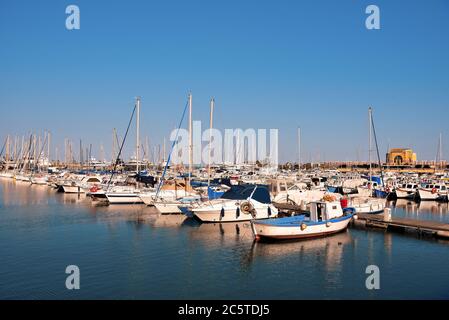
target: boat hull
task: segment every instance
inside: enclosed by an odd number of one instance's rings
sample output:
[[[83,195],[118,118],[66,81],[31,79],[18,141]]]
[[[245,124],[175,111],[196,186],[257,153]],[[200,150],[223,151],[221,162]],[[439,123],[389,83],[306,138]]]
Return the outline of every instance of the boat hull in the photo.
[[[62,186],[64,192],[67,193],[84,193],[85,191],[79,186],[69,186],[63,185],[65,186]]]
[[[416,191],[410,191],[403,189],[397,188],[396,191],[396,197],[399,199],[414,199],[416,196]]]
[[[418,191],[420,199],[421,200],[427,201],[428,200],[437,200],[443,197],[437,192],[432,192],[432,190],[420,189]]]
[[[277,216],[277,209],[273,207],[269,206],[259,207],[255,209],[256,211],[254,215],[250,213],[246,213],[240,212],[237,207],[235,208],[226,207],[221,209],[201,210],[192,210],[194,216],[203,222],[211,223],[224,222],[232,222],[247,221],[261,219],[267,219],[272,218]]]
[[[384,212],[386,206],[386,202],[384,201],[370,201],[366,202],[362,202],[360,203],[352,202],[350,203],[350,207],[351,207],[355,208],[356,212],[356,213],[375,214],[379,214]]]
[[[299,224],[290,226],[280,225],[275,225],[264,223],[260,223],[256,221],[252,221],[252,229],[256,240],[276,240],[299,239],[303,239],[321,237],[337,233],[346,229],[353,215],[351,215],[341,218],[337,221],[328,223],[324,222],[319,224],[309,225],[303,230]]]
[[[48,181],[46,177],[35,177],[31,179],[31,183],[33,184],[40,185],[47,185],[48,183]]]
[[[107,192],[106,196],[110,204],[142,204],[143,202],[139,196],[138,194],[108,194]]]
[[[359,195],[361,196],[368,197],[372,196],[373,192],[372,189],[362,187],[358,187],[357,190]]]
[[[154,205],[158,211],[162,214],[183,214],[183,211],[178,207],[183,205],[181,203],[154,203]]]

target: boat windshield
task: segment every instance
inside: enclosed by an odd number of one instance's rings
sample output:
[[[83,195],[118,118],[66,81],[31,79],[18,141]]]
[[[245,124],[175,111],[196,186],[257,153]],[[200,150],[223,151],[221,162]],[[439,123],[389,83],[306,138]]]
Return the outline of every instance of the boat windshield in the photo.
[[[222,195],[221,199],[238,200],[245,200],[249,198],[253,193],[252,199],[262,203],[271,203],[270,196],[267,185],[244,184],[245,185],[239,185],[233,186],[227,191]]]

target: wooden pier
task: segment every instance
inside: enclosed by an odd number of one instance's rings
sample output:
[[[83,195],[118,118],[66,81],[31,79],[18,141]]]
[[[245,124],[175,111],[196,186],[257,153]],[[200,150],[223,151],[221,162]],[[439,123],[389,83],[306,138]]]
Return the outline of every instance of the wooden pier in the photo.
[[[428,235],[440,238],[449,239],[449,223],[445,223],[436,221],[411,219],[407,218],[391,217],[391,208],[386,208],[384,214],[370,214],[358,213],[353,217],[352,226],[359,227],[364,227],[381,228],[389,231],[412,232],[422,235]],[[306,211],[298,205],[290,204],[273,203],[276,208],[288,214],[301,213],[305,213]]]
[[[421,235],[431,235],[440,238],[445,238],[449,239],[449,223],[445,223],[436,221],[411,219],[407,218],[391,217],[391,213],[387,210],[385,213],[380,215],[366,214],[359,213],[352,223],[357,226],[364,226],[368,227],[381,228],[393,231],[408,231],[415,232]]]

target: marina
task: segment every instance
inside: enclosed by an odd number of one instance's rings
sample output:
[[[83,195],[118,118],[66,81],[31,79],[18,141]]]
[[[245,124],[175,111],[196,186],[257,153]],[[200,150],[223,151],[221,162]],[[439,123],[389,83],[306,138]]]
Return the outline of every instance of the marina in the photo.
[[[108,3],[76,0],[70,3],[3,1],[0,5],[1,70],[0,91],[0,300],[145,300],[144,313],[182,318],[227,317],[271,319],[280,317],[280,311],[300,315],[303,304],[281,300],[449,300],[449,130],[449,41],[449,7],[444,0],[399,2],[382,0],[372,4],[354,1],[308,0],[292,1],[133,1]],[[100,311],[115,311],[114,307],[100,306]],[[382,305],[364,309],[386,310]]]
[[[445,162],[439,159],[431,167],[434,171],[426,173],[390,171],[390,162],[416,163],[416,155],[409,149],[390,149],[384,163],[380,157],[372,109],[368,107],[369,123],[369,161],[363,172],[356,168],[349,171],[337,165],[297,163],[289,166],[281,164],[276,167],[270,163],[238,163],[239,153],[248,154],[249,144],[237,145],[234,164],[212,163],[210,148],[207,165],[193,165],[194,149],[192,110],[192,94],[189,94],[172,145],[156,163],[144,158],[148,151],[140,142],[141,97],[137,97],[124,137],[119,144],[115,133],[113,139],[113,149],[117,150],[110,163],[99,164],[91,155],[91,150],[86,150],[87,160],[83,160],[81,142],[78,163],[70,153],[70,163],[50,160],[49,132],[43,137],[33,134],[19,146],[17,142],[13,146],[8,134],[0,154],[1,163],[0,180],[2,196],[0,222],[6,244],[17,236],[23,236],[21,227],[8,229],[9,224],[23,225],[30,230],[52,232],[54,219],[59,222],[57,230],[77,225],[77,232],[85,234],[79,239],[70,239],[71,243],[83,243],[75,248],[66,243],[65,235],[59,235],[61,243],[81,254],[97,240],[90,230],[99,228],[108,244],[110,235],[103,226],[123,229],[137,235],[144,231],[144,239],[135,239],[137,246],[149,236],[155,244],[140,248],[156,260],[162,270],[171,269],[167,264],[178,263],[177,259],[167,256],[173,249],[178,256],[180,248],[163,250],[168,245],[196,246],[198,241],[204,241],[205,249],[189,249],[190,254],[182,253],[184,267],[191,266],[196,255],[202,256],[211,254],[207,249],[211,244],[216,251],[226,250],[230,260],[221,262],[227,264],[235,258],[228,250],[240,252],[239,262],[235,272],[247,272],[256,259],[283,260],[282,251],[289,258],[306,256],[308,246],[336,260],[319,267],[329,277],[333,267],[342,269],[343,247],[354,254],[359,248],[353,243],[373,238],[384,239],[382,249],[367,248],[361,261],[372,256],[374,250],[390,251],[380,260],[389,267],[391,262],[385,262],[385,257],[391,258],[391,244],[384,241],[405,242],[421,242],[431,251],[449,247],[449,171]],[[122,292],[121,298],[186,298],[178,284],[174,295],[162,290],[152,293],[142,289],[133,289],[130,296]],[[188,114],[188,164],[177,164],[173,158],[180,153],[178,139],[186,114]],[[122,152],[134,121],[136,132],[135,156],[124,162]],[[0,269],[0,279],[7,283],[9,278],[13,279],[15,266],[7,264]],[[420,212],[431,213],[436,207],[440,214],[438,218],[407,217],[408,213]],[[339,289],[338,297],[356,298],[357,287]],[[15,285],[12,281],[3,298],[33,297],[24,292],[14,297]],[[241,296],[227,292],[230,288],[226,286],[212,298],[232,297],[238,300]],[[204,280],[191,272],[187,273],[190,285],[200,285]],[[427,297],[420,292],[413,296],[407,291],[390,296],[396,298]],[[211,295],[210,287],[206,292],[196,291],[195,299]],[[279,264],[274,262],[264,266],[276,274]],[[324,298],[333,297],[332,288],[325,285]],[[213,122],[214,99],[210,101],[210,129]],[[269,295],[260,294],[259,299],[276,298],[271,288]],[[155,285],[160,286],[169,281],[166,273]],[[10,264],[15,254],[4,246]],[[46,253],[63,257],[62,248]],[[288,299],[302,298],[301,293],[291,292]],[[382,296],[361,294],[365,298],[385,298],[383,290]],[[326,251],[336,243],[338,254]],[[201,274],[211,271],[201,267],[194,269]],[[432,297],[447,298],[446,293],[438,294],[432,293]],[[141,280],[143,270],[133,264]],[[140,282],[129,281],[126,285],[143,286]],[[39,293],[37,299],[46,299],[52,296]],[[41,207],[42,211],[35,217],[32,211]],[[310,268],[309,258],[305,258],[307,263],[300,268]],[[374,140],[377,159],[372,158]],[[44,224],[34,226],[36,217]],[[26,241],[21,251],[30,250]],[[96,296],[89,294],[79,296],[92,299]],[[117,263],[106,258],[102,263]],[[126,259],[138,259],[127,253]],[[239,287],[250,284],[244,282],[235,285]],[[298,128],[298,150],[301,144]],[[38,235],[30,244],[40,240]],[[438,150],[441,156],[441,137]],[[55,290],[52,285],[44,290]],[[107,294],[110,299],[119,297]],[[124,285],[118,281],[113,286]],[[208,265],[217,263],[206,260]],[[153,263],[146,260],[140,263]]]

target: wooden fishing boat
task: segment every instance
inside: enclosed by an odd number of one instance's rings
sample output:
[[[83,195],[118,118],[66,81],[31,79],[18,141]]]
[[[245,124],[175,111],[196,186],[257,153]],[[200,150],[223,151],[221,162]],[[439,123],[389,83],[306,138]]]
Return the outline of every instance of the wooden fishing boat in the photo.
[[[260,221],[251,221],[252,230],[256,240],[274,240],[311,238],[325,236],[340,232],[346,229],[355,212],[355,208],[349,207],[343,209],[339,201],[320,201],[311,203],[311,210],[309,215],[305,214],[282,218],[271,219]]]

